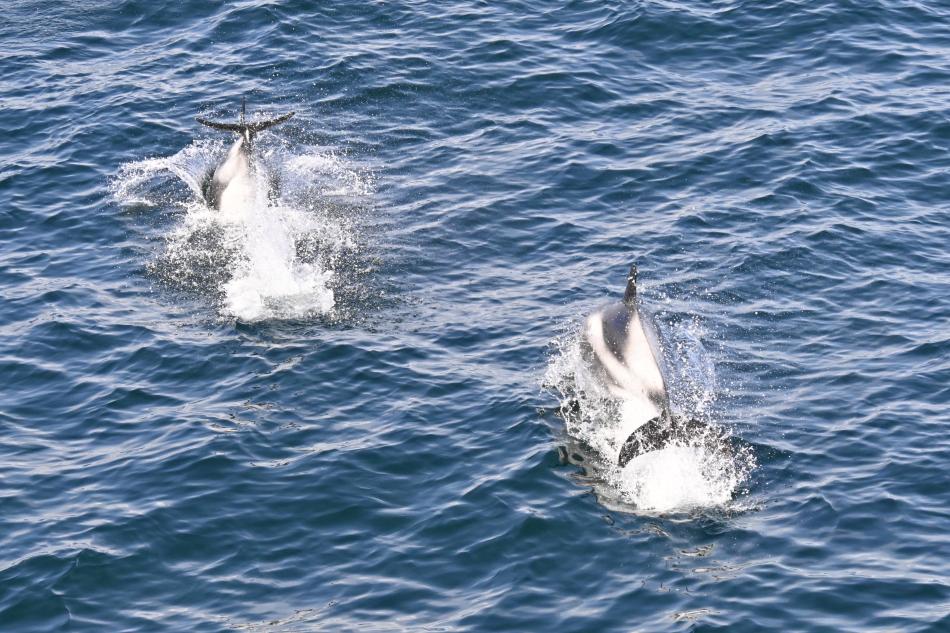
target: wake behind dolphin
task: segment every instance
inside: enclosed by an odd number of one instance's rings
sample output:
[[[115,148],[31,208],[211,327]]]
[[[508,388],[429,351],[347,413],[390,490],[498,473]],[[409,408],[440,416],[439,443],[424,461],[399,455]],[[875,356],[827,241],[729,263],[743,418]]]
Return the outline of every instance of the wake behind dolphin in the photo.
[[[637,267],[633,265],[627,277],[623,300],[600,308],[586,318],[580,332],[564,344],[547,372],[546,383],[562,394],[561,414],[569,434],[594,452],[592,460],[579,460],[586,470],[596,463],[597,475],[625,501],[643,510],[662,511],[721,505],[729,501],[753,464],[748,454],[737,455],[733,441],[720,427],[674,411],[670,400],[659,336],[650,319],[641,311],[637,280]],[[578,456],[578,451],[564,451],[564,455]]]

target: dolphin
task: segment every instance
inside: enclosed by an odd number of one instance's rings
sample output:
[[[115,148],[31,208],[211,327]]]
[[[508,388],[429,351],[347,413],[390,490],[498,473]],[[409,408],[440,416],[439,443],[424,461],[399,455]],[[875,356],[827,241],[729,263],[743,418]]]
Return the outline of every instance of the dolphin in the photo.
[[[224,160],[218,164],[203,185],[202,190],[206,201],[210,207],[219,211],[226,220],[237,221],[245,217],[250,209],[257,191],[253,166],[253,142],[257,134],[291,118],[296,113],[292,112],[270,120],[251,122],[245,122],[245,102],[243,98],[239,123],[214,122],[200,117],[196,117],[197,122],[214,129],[233,132],[239,136],[230,149]]]
[[[616,442],[621,446],[617,465],[622,468],[634,458],[646,453],[664,448],[673,440],[703,433],[702,437],[721,445],[723,439],[717,431],[711,434],[703,430],[710,428],[695,419],[687,420],[672,414],[665,380],[658,359],[658,341],[655,333],[640,313],[637,297],[637,266],[633,263],[628,274],[622,301],[605,306],[586,319],[582,337],[582,351],[589,365],[614,398],[619,400],[622,420],[617,431]]]

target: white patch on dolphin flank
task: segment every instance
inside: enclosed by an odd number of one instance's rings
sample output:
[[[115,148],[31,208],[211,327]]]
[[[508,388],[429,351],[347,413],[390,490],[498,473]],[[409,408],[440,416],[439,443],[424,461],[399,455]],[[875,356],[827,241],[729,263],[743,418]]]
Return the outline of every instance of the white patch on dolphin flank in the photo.
[[[641,325],[639,315],[634,314],[628,324],[628,330],[623,351],[619,358],[609,349],[604,337],[602,312],[597,312],[586,320],[586,338],[598,360],[608,374],[607,388],[620,402],[621,424],[617,435],[626,438],[635,430],[660,414],[662,409],[650,397],[650,393],[665,393],[665,385],[657,363],[655,355]]]
[[[220,221],[240,224],[254,221],[256,209],[259,203],[258,196],[262,188],[259,184],[257,176],[262,175],[253,172],[244,148],[245,138],[238,138],[232,145],[225,160],[216,168],[212,177],[213,185],[221,189],[218,207]]]

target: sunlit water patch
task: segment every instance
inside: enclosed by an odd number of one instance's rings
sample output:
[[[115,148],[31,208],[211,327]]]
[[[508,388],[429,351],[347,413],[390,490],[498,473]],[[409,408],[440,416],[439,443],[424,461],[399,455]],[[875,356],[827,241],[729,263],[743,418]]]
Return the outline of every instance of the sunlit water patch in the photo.
[[[631,410],[637,404],[617,399],[589,366],[582,351],[580,327],[576,326],[555,340],[555,349],[544,377],[544,385],[558,396],[569,447],[564,452],[568,459],[584,467],[588,475],[584,481],[593,485],[600,498],[610,506],[635,512],[664,513],[732,507],[755,466],[755,458],[750,448],[734,439],[719,440],[729,432],[715,417],[716,382],[714,366],[700,340],[701,324],[695,320],[668,323],[661,336],[660,349],[674,415],[703,421],[706,430],[681,432],[665,447],[635,457],[622,468],[617,465],[625,432],[633,419],[643,419],[637,411]]]
[[[347,295],[345,285],[352,280],[344,264],[358,259],[365,244],[359,229],[373,191],[372,176],[351,166],[337,154],[319,148],[300,146],[267,134],[257,142],[246,212],[225,217],[207,205],[201,189],[230,145],[219,140],[197,140],[170,157],[142,159],[122,166],[112,186],[115,198],[123,207],[144,206],[170,218],[159,236],[162,246],[147,264],[147,268],[163,285],[210,299],[223,317],[247,321],[307,318],[317,316],[332,317],[341,313],[341,295]]]

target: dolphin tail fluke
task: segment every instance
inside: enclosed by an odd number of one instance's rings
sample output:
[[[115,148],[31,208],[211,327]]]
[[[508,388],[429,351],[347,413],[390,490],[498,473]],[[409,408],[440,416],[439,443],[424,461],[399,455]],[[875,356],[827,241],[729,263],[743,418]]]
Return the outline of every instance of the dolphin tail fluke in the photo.
[[[245,122],[245,107],[242,99],[242,105],[241,118],[238,123],[228,123],[211,121],[197,116],[196,120],[203,125],[218,130],[235,132],[249,141],[258,133],[285,121],[294,116],[294,112],[289,113],[269,120],[252,122]]]
[[[204,119],[200,117],[196,117],[196,120],[203,125],[215,129],[235,132],[239,134],[243,134],[247,126],[239,123],[228,123],[216,122]]]
[[[246,124],[247,129],[255,134],[281,123],[289,119],[295,115],[294,111],[270,120],[262,121]]]

